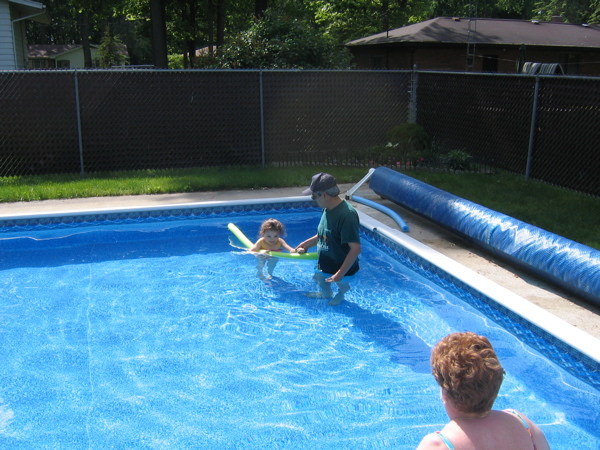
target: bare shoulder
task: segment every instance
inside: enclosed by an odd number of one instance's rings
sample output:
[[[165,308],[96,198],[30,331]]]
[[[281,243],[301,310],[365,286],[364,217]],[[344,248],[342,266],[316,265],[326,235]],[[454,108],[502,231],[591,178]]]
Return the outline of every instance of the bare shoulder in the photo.
[[[530,428],[532,437],[535,443],[537,450],[550,450],[549,444],[542,430],[524,414],[518,411],[514,410],[505,410],[505,412],[511,412],[524,420]]]
[[[432,433],[425,436],[421,441],[416,450],[425,450],[442,449],[447,448],[443,442],[440,438],[436,433]]]

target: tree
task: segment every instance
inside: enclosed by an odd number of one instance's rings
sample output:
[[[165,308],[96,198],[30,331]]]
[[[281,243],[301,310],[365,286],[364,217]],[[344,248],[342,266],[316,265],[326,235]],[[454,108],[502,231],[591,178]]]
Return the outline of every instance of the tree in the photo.
[[[502,18],[525,19],[530,19],[532,15],[533,0],[473,0],[470,2],[466,2],[459,0],[434,0],[432,4],[432,16],[436,17],[443,16],[452,16],[482,18]]]
[[[153,62],[155,67],[162,68],[168,67],[167,50],[166,23],[165,14],[165,5],[163,0],[150,0],[151,6],[152,39],[153,55]]]
[[[409,23],[415,23],[427,18],[431,10],[431,0],[312,0],[308,6],[313,12],[316,23],[322,31],[332,39],[341,44],[351,40],[403,26]]]
[[[547,21],[551,20],[553,16],[561,16],[567,23],[596,23],[600,21],[600,0],[546,0],[536,2],[534,8],[534,17],[540,20]]]
[[[222,51],[218,58],[220,67],[240,69],[245,68],[286,69],[295,68],[300,69],[323,68],[347,68],[350,64],[350,57],[349,52],[318,31],[309,22],[290,17],[280,11],[270,9],[265,12],[263,17],[255,22],[248,30],[240,33],[228,44],[224,46]]]
[[[98,66],[105,68],[108,68],[125,64],[128,60],[127,56],[123,53],[123,43],[113,34],[111,25],[107,25],[104,37],[103,36],[99,50]]]
[[[148,20],[149,14],[148,0],[43,0],[51,20],[51,25],[44,25],[29,21],[27,33],[28,42],[40,44],[79,44],[83,45],[87,68],[92,66],[90,45],[100,43],[107,25],[112,24],[116,37],[120,34],[127,37],[126,42],[129,48],[146,52],[144,40],[148,40],[149,32],[145,32],[146,38],[142,37],[138,32]],[[140,13],[143,5],[147,5],[145,13]],[[127,17],[136,17],[130,21],[126,20]],[[139,20],[139,16],[144,16],[144,21]]]

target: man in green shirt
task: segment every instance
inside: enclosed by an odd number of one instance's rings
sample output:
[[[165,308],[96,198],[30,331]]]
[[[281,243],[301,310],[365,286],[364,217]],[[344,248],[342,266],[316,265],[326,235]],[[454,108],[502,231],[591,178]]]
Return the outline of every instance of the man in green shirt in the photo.
[[[329,305],[339,305],[344,299],[344,295],[350,288],[346,277],[353,275],[359,270],[359,264],[358,257],[361,251],[359,232],[359,216],[351,204],[338,196],[340,192],[336,179],[331,175],[326,173],[320,173],[313,176],[311,186],[302,193],[312,197],[323,210],[316,235],[304,241],[297,246],[295,252],[304,253],[312,246],[317,245],[318,259],[317,269],[314,278],[320,288],[320,292],[306,294],[315,298],[331,298]],[[338,285],[338,292],[334,297],[331,285],[332,281]]]

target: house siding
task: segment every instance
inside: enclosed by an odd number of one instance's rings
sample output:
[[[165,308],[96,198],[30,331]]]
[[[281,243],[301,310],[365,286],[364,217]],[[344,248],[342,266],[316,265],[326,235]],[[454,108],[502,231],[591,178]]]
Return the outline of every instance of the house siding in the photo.
[[[466,71],[466,44],[461,45],[445,46],[422,45],[418,46],[376,46],[372,45],[351,48],[356,69],[365,69],[412,70],[416,64],[417,70]],[[578,72],[573,74],[589,76],[600,76],[600,64],[596,64],[600,57],[600,50],[591,50],[580,48],[572,48],[526,47],[526,61],[545,63],[564,63],[563,58],[569,54],[575,55],[579,62]],[[497,73],[515,73],[519,47],[508,45],[486,45],[480,44],[475,47],[475,58],[473,70],[478,73],[483,71],[483,58],[487,55],[497,57]],[[383,61],[382,65],[374,64],[374,61]]]
[[[0,70],[15,70],[14,48],[12,26],[9,4],[7,0],[0,0]]]
[[[63,61],[66,60],[70,61],[69,66],[71,68],[85,68],[85,62],[84,53],[82,47],[63,55],[56,56],[57,66],[59,61]],[[97,56],[99,52],[97,48],[91,48],[92,59],[94,60]]]
[[[14,42],[16,65],[16,69],[23,69],[27,68],[27,58],[26,43],[25,23],[22,19],[21,21],[14,23]],[[13,7],[12,12],[13,19],[21,17],[20,16]]]

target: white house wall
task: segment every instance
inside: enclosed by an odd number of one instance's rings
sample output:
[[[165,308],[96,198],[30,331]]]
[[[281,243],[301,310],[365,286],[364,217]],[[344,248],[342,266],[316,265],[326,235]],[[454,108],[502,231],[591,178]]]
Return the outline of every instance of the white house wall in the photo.
[[[12,23],[9,4],[7,0],[0,0],[0,70],[15,70],[15,66],[14,43],[13,38]]]
[[[59,61],[68,60],[70,61],[70,68],[84,68],[85,66],[84,55],[82,47],[77,49],[66,53],[62,55],[59,55],[56,57],[57,67],[59,66]],[[98,55],[99,51],[93,47],[91,51],[93,61]]]
[[[23,69],[27,68],[27,61],[28,57],[26,47],[26,40],[25,21],[21,19],[20,21],[13,23],[14,43],[15,54],[16,62],[16,69]],[[16,12],[13,7],[13,20],[20,17],[19,16],[15,16]]]

